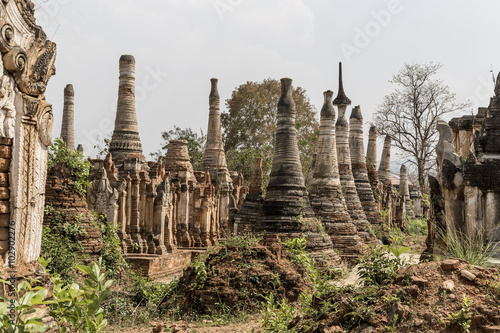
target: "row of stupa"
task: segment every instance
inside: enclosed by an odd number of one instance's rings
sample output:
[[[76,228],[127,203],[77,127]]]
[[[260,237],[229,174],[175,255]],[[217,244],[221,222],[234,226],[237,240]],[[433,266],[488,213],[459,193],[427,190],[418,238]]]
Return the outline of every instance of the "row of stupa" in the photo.
[[[276,143],[274,150],[273,164],[266,196],[262,196],[262,171],[257,167],[250,190],[244,186],[241,173],[228,172],[222,137],[220,118],[220,97],[217,90],[217,79],[211,79],[212,88],[209,97],[209,118],[207,140],[203,161],[204,171],[195,171],[189,161],[186,141],[173,140],[163,161],[147,162],[143,155],[137,121],[134,78],[135,62],[133,56],[122,56],[120,60],[120,80],[116,118],[108,155],[105,160],[94,160],[93,185],[88,197],[89,208],[108,215],[114,225],[119,225],[126,252],[161,253],[173,249],[176,245],[187,248],[211,245],[228,233],[243,233],[249,231],[263,231],[289,237],[297,235],[296,230],[308,231],[310,249],[334,248],[340,251],[341,256],[350,258],[360,254],[365,243],[370,241],[369,226],[381,223],[379,196],[384,183],[390,183],[390,137],[386,137],[380,165],[377,173],[376,127],[372,126],[369,133],[368,150],[365,158],[363,136],[363,121],[360,106],[354,107],[348,122],[346,116],[346,107],[352,103],[343,90],[341,63],[339,67],[339,93],[333,101],[333,91],[324,92],[324,104],[321,110],[320,133],[310,191],[307,193],[299,159],[295,125],[295,105],[291,95],[291,79],[282,79],[282,94],[278,105]],[[69,85],[66,90],[61,136],[70,149],[74,149],[74,91]],[[169,198],[157,198],[159,192]],[[220,189],[221,196],[215,196],[216,189]],[[339,110],[336,120],[334,104]],[[328,236],[314,230],[325,231]],[[164,212],[155,215],[155,210]]]

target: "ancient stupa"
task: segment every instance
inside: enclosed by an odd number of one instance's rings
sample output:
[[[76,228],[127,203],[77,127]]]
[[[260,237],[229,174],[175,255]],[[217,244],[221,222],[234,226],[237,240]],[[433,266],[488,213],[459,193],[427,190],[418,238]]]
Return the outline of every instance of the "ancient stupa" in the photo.
[[[376,201],[380,201],[379,194],[380,196],[379,189],[379,179],[377,169],[377,130],[375,126],[371,125],[369,130],[369,134],[367,150],[366,159],[366,165],[368,173],[368,176]]]
[[[315,216],[310,204],[300,161],[298,148],[297,133],[295,126],[296,109],[292,94],[292,79],[284,78],[281,81],[281,96],[279,100],[277,114],[277,125],[273,161],[267,193],[263,206],[263,210],[258,222],[258,228],[267,233],[276,234],[283,238],[290,238],[306,236],[307,240],[306,249],[320,255],[337,256],[333,250],[331,241],[329,236],[321,232],[321,222],[314,220]]]
[[[349,141],[352,171],[357,191],[366,216],[369,222],[373,224],[380,224],[381,218],[369,179],[366,164],[366,159],[364,153],[363,126],[363,119],[360,107],[356,106],[352,110],[350,118]]]
[[[145,158],[142,154],[142,147],[138,127],[135,102],[135,58],[131,55],[122,55],[119,62],[119,69],[120,73],[119,80],[119,85],[117,109],[115,121],[115,126],[109,148],[109,152],[112,154],[114,163],[116,163],[131,156],[145,161]]]
[[[325,227],[326,232],[330,235],[334,249],[338,249],[342,258],[353,259],[362,254],[362,250],[364,245],[357,233],[349,215],[342,191],[337,164],[335,136],[335,111],[332,103],[333,93],[331,90],[324,92],[324,104],[321,110],[320,129],[320,133],[318,141],[317,156],[312,178],[310,190],[310,196],[311,205],[316,215]]]
[[[65,142],[67,147],[70,151],[74,151],[75,147],[74,128],[74,89],[72,84],[67,84],[64,90],[64,98],[63,115],[61,131],[61,139]]]
[[[369,223],[363,210],[363,208],[359,199],[351,168],[351,161],[348,137],[348,124],[345,115],[346,107],[351,103],[350,99],[346,96],[343,88],[342,77],[342,70],[341,63],[339,63],[339,92],[333,104],[337,106],[339,113],[336,125],[336,147],[337,153],[339,174],[344,196],[349,214],[360,235],[366,241],[371,239],[368,230]]]
[[[203,168],[210,167],[211,173],[215,172],[215,176],[219,170],[227,170],[227,166],[222,137],[220,117],[220,98],[217,85],[219,79],[213,78],[211,80],[211,90],[209,96],[209,117],[207,139],[202,164]]]

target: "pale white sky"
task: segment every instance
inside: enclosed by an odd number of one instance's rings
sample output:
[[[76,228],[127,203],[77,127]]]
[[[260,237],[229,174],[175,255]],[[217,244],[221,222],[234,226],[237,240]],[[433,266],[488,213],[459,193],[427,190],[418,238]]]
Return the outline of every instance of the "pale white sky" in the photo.
[[[211,77],[218,77],[222,110],[233,89],[246,81],[260,81],[266,78],[291,77],[295,86],[303,87],[319,111],[323,101],[323,91],[330,89],[337,93],[338,62],[343,61],[345,90],[353,105],[360,105],[366,122],[371,120],[371,112],[394,87],[387,81],[406,62],[439,62],[444,65],[438,74],[457,96],[458,101],[471,100],[474,106],[487,106],[493,86],[490,70],[492,65],[496,76],[500,68],[500,2],[496,0],[418,0],[186,0],[32,0],[37,6],[37,18],[49,37],[57,43],[56,75],[51,79],[46,95],[47,100],[52,103],[55,120],[53,137],[60,135],[64,86],[71,82],[75,88],[75,113],[76,142],[84,144],[87,154],[94,154],[91,150],[96,136],[104,137],[112,134],[118,87],[118,61],[121,54],[133,54],[136,60],[137,110],[140,132],[145,155],[158,149],[162,141],[160,133],[176,125],[206,132],[208,120],[208,97]]]

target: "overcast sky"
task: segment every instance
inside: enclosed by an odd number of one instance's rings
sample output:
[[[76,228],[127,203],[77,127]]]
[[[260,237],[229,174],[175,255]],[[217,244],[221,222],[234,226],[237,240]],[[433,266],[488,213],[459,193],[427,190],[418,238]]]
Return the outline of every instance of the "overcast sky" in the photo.
[[[92,147],[97,135],[101,138],[111,136],[115,116],[118,85],[118,61],[121,54],[133,54],[136,59],[137,111],[140,133],[145,155],[158,150],[162,141],[160,133],[176,125],[206,132],[208,120],[208,99],[211,77],[218,77],[222,111],[234,88],[247,81],[260,81],[266,78],[291,77],[294,85],[303,87],[319,111],[323,102],[323,91],[330,89],[337,93],[338,62],[343,61],[345,90],[353,105],[360,105],[366,122],[370,121],[376,107],[394,88],[387,80],[407,62],[440,62],[443,66],[438,74],[457,96],[458,101],[471,100],[474,108],[487,105],[493,90],[491,66],[496,74],[500,69],[500,0],[469,1],[461,0],[355,0],[90,0],[32,0],[37,6],[37,18],[49,37],[57,43],[56,74],[49,83],[46,98],[52,104],[55,119],[53,137],[60,136],[64,85],[72,83],[75,89],[75,113],[76,142],[84,145],[87,154],[94,154]]]

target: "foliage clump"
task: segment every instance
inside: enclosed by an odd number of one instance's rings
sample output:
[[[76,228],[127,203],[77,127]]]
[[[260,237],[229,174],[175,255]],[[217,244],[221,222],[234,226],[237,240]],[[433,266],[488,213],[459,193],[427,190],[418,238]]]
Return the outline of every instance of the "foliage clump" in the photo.
[[[81,195],[85,194],[88,187],[90,187],[90,182],[87,180],[90,173],[91,164],[89,160],[84,157],[80,152],[76,151],[71,152],[62,139],[56,139],[49,148],[48,157],[48,171],[51,172],[56,165],[61,164],[65,166],[69,171],[69,177],[72,182],[72,189]]]

